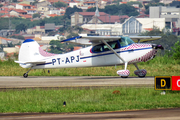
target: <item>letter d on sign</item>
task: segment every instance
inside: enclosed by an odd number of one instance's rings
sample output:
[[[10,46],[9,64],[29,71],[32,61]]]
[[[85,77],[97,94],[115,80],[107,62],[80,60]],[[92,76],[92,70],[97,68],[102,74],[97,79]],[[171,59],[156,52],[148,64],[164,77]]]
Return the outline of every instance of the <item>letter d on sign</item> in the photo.
[[[171,88],[172,85],[171,84],[171,76],[155,76],[155,90],[171,90],[172,86]]]
[[[166,81],[163,79],[161,79],[161,87],[165,87],[166,85]],[[164,83],[164,84],[163,85],[163,83]]]

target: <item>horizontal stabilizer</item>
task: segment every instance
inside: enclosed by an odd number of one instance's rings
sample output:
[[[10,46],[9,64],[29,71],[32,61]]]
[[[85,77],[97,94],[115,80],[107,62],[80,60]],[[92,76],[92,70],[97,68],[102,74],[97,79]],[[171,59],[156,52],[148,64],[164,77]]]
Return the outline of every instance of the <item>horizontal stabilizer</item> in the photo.
[[[25,61],[27,62],[19,61],[15,61],[16,63],[23,64],[42,64],[46,62],[44,61],[32,61],[34,62],[30,61]]]

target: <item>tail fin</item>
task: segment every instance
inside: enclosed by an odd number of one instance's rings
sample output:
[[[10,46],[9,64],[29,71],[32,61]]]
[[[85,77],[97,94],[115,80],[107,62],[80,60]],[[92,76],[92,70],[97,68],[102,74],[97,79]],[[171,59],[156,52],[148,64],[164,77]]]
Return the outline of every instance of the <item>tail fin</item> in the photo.
[[[19,56],[18,57],[19,61],[26,62],[30,62],[37,61],[41,59],[43,59],[43,57],[40,53],[39,51],[40,47],[38,43],[32,39],[29,39],[25,40],[22,44],[19,52]]]
[[[20,64],[20,66],[24,68],[28,68],[33,66],[37,64],[44,64],[46,62],[44,58],[54,56],[58,54],[54,54],[43,51],[37,42],[32,39],[28,39],[23,42],[19,51],[19,58],[18,56],[19,61],[15,61],[15,62]]]
[[[42,50],[38,43],[32,39],[29,39],[25,40],[22,44],[20,49],[18,59],[20,60],[14,62],[21,64],[19,65],[24,68],[28,68],[33,66],[37,64],[41,64],[46,62],[47,61],[43,60],[44,58],[56,55],[56,54],[49,53]]]

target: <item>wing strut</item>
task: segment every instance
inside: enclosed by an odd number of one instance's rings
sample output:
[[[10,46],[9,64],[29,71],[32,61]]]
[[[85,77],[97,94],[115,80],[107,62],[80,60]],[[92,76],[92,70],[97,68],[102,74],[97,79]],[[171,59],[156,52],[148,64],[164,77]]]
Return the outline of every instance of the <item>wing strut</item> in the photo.
[[[119,56],[115,50],[104,40],[102,40],[103,43],[107,45],[112,52],[114,52],[115,55],[125,63],[125,60]]]

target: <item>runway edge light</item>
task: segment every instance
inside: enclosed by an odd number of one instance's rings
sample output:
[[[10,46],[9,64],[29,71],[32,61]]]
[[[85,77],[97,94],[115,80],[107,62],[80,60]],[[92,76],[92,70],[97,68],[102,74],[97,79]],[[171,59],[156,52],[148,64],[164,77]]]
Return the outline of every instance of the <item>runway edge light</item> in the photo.
[[[155,76],[155,80],[154,78],[155,82],[154,80],[155,90],[172,90],[172,81],[171,76]]]

